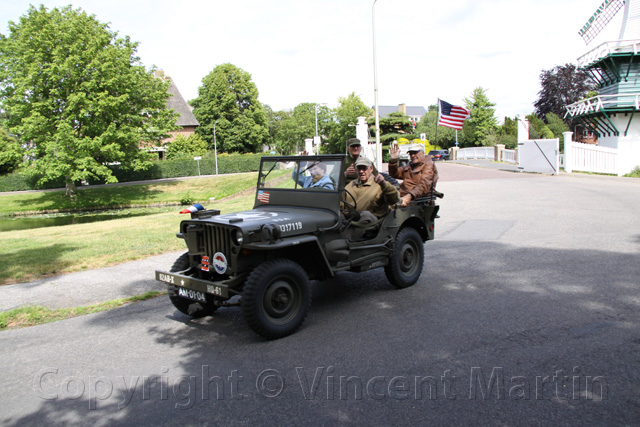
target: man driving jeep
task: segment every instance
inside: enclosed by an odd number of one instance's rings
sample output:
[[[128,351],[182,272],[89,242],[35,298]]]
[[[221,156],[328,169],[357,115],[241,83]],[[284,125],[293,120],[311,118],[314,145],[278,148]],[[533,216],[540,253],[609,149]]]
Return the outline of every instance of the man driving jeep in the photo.
[[[348,202],[347,198],[347,194],[353,196],[357,209],[360,213],[360,219],[358,222],[362,224],[370,223],[387,214],[390,210],[390,205],[396,204],[400,200],[397,189],[380,175],[373,177],[373,165],[371,160],[360,156],[354,165],[358,175],[358,179],[351,182],[345,187],[345,193],[344,200]]]

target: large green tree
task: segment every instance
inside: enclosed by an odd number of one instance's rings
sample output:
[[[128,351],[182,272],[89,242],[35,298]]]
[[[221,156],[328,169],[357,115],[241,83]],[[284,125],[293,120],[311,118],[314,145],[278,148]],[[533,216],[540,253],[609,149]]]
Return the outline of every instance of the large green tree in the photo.
[[[203,78],[202,83],[198,90],[198,97],[190,103],[194,106],[193,112],[200,124],[196,132],[208,142],[210,148],[214,148],[214,127],[218,150],[224,152],[252,153],[261,151],[262,146],[269,143],[269,132],[265,112],[262,105],[258,100],[258,90],[249,73],[231,64],[227,63],[216,66],[213,71]]]
[[[355,126],[360,116],[365,117],[371,116],[372,112],[371,108],[366,106],[359,96],[354,93],[352,93],[347,96],[338,98],[338,105],[334,110],[334,122],[330,128],[329,135],[329,141],[328,152],[336,154],[344,154],[346,151],[346,142],[348,139],[356,136],[356,130]],[[362,141],[363,145],[367,141]]]
[[[105,24],[98,22],[94,16],[70,7],[49,9],[31,6],[18,22],[9,22],[9,36],[0,35],[0,108],[5,110],[8,128],[22,142],[34,147],[35,169],[42,174],[41,182],[64,177],[69,195],[74,191],[74,182],[98,178],[110,183],[117,181],[106,164],[118,162],[124,167],[139,169],[149,165],[146,154],[139,149],[141,141],[158,142],[174,127],[175,117],[166,107],[168,85],[147,72],[136,55],[137,43],[131,42],[128,37],[121,38]]]
[[[469,119],[465,120],[463,127],[465,145],[470,146],[475,146],[491,145],[495,140],[495,135],[498,128],[497,120],[495,114],[494,103],[490,102],[485,90],[481,87],[477,87],[473,91],[470,97],[465,99],[465,107],[469,110],[471,115]]]

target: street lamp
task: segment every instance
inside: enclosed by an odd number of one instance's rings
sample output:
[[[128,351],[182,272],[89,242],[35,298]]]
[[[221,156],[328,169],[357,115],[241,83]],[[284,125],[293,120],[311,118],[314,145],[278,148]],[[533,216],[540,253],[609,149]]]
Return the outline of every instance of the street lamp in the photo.
[[[382,153],[380,141],[379,107],[378,102],[377,70],[376,49],[375,22],[375,5],[378,0],[374,0],[372,8],[372,20],[373,42],[373,52],[374,74],[374,94],[375,116],[375,133],[376,155],[377,159],[375,159],[376,167],[380,170],[382,166]]]
[[[214,121],[214,126],[213,124],[214,132],[214,147],[215,167],[215,172],[217,176],[218,174],[218,168],[217,153],[217,149],[216,130],[216,125],[217,121]]]

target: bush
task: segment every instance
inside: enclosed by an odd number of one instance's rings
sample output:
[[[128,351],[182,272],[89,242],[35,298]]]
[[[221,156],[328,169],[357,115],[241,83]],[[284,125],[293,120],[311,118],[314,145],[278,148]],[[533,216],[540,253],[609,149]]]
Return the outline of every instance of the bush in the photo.
[[[640,166],[636,166],[636,168],[632,171],[629,173],[624,175],[625,177],[640,178]]]
[[[201,137],[196,134],[192,134],[187,137],[180,135],[176,136],[174,140],[166,145],[166,158],[169,159],[184,158],[204,155],[207,151],[207,144]]]

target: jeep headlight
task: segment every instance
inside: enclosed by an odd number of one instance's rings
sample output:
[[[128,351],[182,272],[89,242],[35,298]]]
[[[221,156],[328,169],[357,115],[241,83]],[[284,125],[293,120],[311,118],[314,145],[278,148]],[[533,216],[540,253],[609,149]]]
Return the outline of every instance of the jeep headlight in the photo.
[[[239,246],[241,246],[243,242],[244,238],[242,231],[239,229],[235,229],[237,230],[234,230],[232,235],[234,243]]]

